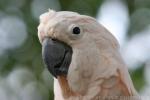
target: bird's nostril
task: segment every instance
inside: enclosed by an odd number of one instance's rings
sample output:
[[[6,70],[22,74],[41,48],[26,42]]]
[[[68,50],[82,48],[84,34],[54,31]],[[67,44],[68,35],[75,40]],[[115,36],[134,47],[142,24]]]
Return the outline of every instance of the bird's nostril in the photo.
[[[52,41],[58,41],[54,38],[52,38]]]

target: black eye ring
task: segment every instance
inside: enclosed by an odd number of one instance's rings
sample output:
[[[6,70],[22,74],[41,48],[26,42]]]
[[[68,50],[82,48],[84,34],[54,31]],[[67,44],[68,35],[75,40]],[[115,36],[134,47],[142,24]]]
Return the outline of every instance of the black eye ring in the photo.
[[[80,28],[78,27],[74,27],[73,30],[73,34],[80,34]]]

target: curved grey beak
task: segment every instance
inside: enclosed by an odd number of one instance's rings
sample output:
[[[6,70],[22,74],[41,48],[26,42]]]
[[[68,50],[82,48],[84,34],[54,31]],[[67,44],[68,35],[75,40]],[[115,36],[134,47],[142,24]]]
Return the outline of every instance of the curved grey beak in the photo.
[[[63,42],[60,41],[55,39],[47,38],[43,41],[42,48],[42,53],[43,59],[45,64],[47,65],[48,69],[53,76],[57,78],[58,75],[67,75],[70,63],[71,63],[72,53],[72,48],[68,45]]]

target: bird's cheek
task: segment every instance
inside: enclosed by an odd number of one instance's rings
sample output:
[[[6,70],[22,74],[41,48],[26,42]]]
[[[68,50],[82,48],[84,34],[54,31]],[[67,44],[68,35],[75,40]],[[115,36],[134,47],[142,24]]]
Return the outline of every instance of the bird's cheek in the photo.
[[[72,62],[70,65],[67,77],[68,79],[68,83],[71,88],[74,92],[77,92],[81,94],[85,93],[86,90],[88,85],[87,86],[88,83],[86,77],[85,79],[83,75],[82,75],[84,72],[81,66],[77,65],[77,62]]]
[[[72,84],[76,84],[77,82],[80,78],[80,69],[78,68],[77,67],[75,63],[74,64],[73,59],[69,67],[68,74],[67,76],[70,83]]]
[[[68,83],[71,88],[74,92],[76,92],[80,93],[81,91],[82,90],[83,90],[81,86],[82,77],[81,79],[80,74],[80,72],[79,71],[72,68],[71,67],[73,66],[70,66],[68,73],[67,79],[68,77]]]

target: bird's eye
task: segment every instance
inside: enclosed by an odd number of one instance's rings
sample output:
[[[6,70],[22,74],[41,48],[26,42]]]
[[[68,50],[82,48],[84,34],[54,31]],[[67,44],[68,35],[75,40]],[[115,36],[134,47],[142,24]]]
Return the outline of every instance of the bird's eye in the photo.
[[[80,28],[78,27],[74,27],[73,30],[73,34],[80,34]]]

